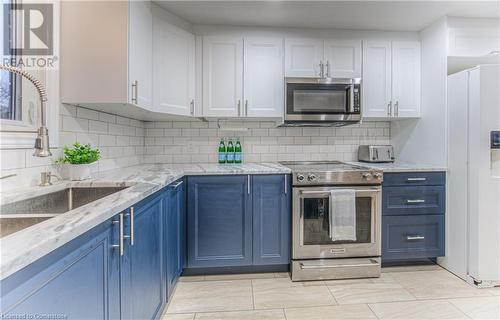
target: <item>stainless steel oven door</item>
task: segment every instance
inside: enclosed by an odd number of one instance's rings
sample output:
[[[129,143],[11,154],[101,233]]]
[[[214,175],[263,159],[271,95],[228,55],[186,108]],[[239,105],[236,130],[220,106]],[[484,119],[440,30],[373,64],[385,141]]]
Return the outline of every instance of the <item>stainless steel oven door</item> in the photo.
[[[355,187],[293,187],[293,259],[309,259],[355,257],[375,257],[381,255],[381,186],[359,186]],[[331,191],[335,189],[354,189],[356,196],[356,241],[332,241],[329,236],[329,217],[331,202]]]

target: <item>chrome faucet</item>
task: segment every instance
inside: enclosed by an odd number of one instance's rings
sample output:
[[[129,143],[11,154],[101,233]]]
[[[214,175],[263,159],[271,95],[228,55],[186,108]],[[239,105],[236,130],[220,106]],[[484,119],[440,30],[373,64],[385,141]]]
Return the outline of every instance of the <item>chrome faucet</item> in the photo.
[[[21,76],[25,78],[31,82],[35,87],[38,93],[40,99],[41,117],[41,126],[35,131],[6,130],[2,130],[2,132],[14,132],[33,133],[37,133],[37,137],[36,137],[33,156],[40,157],[46,157],[51,156],[48,131],[46,124],[46,113],[45,106],[47,99],[45,88],[41,82],[37,80],[34,76],[27,72],[19,68],[7,65],[0,65],[0,70],[4,70]]]

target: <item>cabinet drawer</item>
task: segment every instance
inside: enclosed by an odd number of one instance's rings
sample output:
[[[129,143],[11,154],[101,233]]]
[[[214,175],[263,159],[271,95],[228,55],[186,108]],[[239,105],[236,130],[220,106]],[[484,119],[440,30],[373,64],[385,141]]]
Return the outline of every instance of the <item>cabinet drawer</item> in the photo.
[[[382,215],[403,215],[426,214],[444,214],[445,210],[445,186],[408,186],[406,187],[383,187],[382,194],[383,198],[382,203]]]
[[[445,222],[443,215],[424,215],[420,216],[384,216],[382,222],[382,256],[383,260],[392,260],[422,258],[444,256]]]
[[[384,173],[384,179],[383,186],[413,186],[436,185],[445,185],[445,172],[406,172],[404,173]]]

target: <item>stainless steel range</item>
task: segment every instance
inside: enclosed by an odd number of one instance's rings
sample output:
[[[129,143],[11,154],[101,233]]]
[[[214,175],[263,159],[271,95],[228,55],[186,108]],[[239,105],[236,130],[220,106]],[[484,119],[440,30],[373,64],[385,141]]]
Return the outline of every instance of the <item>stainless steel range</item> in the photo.
[[[293,202],[292,207],[293,249],[291,270],[293,281],[372,277],[380,277],[381,233],[381,185],[383,178],[382,172],[359,166],[334,161],[332,162],[280,162],[292,170],[293,178]],[[348,210],[352,216],[351,223],[351,237],[344,238],[334,235],[337,228],[333,222],[343,221]],[[351,196],[352,207],[344,207],[336,200],[335,194],[343,193]]]

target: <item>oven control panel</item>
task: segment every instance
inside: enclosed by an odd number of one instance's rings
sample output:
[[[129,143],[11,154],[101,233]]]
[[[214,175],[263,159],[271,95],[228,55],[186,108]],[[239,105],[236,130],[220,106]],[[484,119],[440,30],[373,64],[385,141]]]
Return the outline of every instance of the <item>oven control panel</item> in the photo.
[[[293,173],[293,185],[301,186],[308,185],[378,185],[382,183],[383,179],[383,174],[381,171],[373,170],[367,171],[348,171],[326,172],[303,172]]]

